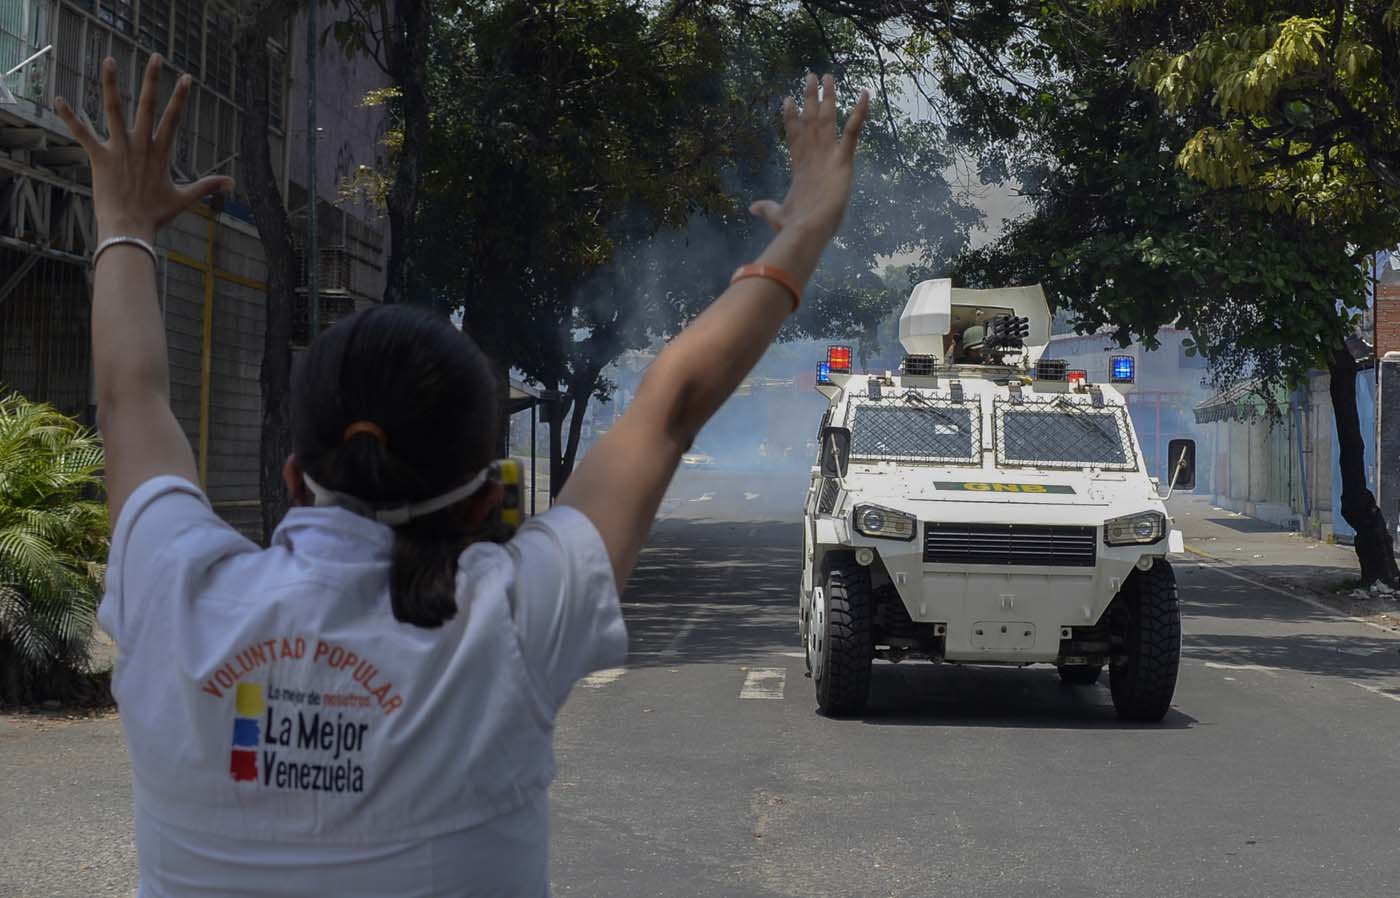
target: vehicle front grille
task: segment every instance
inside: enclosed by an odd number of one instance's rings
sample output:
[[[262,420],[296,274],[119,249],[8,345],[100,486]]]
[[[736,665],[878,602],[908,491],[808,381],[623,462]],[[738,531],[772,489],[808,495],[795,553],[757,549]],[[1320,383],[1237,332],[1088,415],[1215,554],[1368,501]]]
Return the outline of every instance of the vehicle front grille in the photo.
[[[1095,527],[1016,524],[982,524],[925,522],[924,559],[926,563],[953,564],[1028,565],[1067,567],[1093,567],[1096,562],[1098,531]]]
[[[839,493],[839,484],[835,478],[825,478],[823,482],[817,510],[819,514],[830,514],[834,509]]]

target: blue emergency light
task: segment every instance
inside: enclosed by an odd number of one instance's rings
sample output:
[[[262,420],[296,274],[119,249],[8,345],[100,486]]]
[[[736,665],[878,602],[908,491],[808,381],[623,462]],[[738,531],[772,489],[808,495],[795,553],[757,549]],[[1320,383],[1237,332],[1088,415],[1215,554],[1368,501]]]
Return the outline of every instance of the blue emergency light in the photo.
[[[831,384],[830,373],[830,366],[829,362],[824,361],[818,363],[816,377],[816,383],[820,385],[827,385]]]
[[[1114,356],[1111,360],[1111,379],[1113,383],[1133,383],[1135,379],[1135,360],[1133,356]]]

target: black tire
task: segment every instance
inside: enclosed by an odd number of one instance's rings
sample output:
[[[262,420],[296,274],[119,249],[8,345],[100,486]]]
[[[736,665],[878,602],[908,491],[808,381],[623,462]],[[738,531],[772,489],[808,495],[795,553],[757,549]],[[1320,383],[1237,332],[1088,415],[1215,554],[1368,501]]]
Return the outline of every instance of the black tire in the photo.
[[[850,562],[834,562],[826,575],[823,606],[825,621],[809,620],[809,626],[821,628],[811,657],[819,711],[828,716],[844,716],[857,714],[864,710],[868,697],[873,657],[873,643],[871,629],[871,589],[868,570]]]
[[[1121,588],[1111,624],[1115,634],[1121,637],[1123,656],[1115,660],[1110,672],[1110,689],[1115,708],[1120,719],[1137,722],[1158,722],[1165,716],[1170,707],[1178,675],[1181,643],[1180,605],[1174,572],[1167,561],[1159,558],[1148,571],[1134,570]]]
[[[1074,686],[1087,686],[1094,685],[1099,679],[1103,669],[1103,664],[1075,664],[1073,665],[1060,665],[1058,669],[1061,680],[1064,684]]]

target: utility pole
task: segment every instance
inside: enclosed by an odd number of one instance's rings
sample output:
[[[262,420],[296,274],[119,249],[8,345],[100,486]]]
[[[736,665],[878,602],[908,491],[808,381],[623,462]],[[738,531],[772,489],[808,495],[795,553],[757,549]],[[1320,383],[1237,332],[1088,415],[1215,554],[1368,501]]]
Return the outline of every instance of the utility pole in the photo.
[[[319,255],[317,221],[318,191],[317,182],[317,61],[318,51],[317,28],[317,7],[320,0],[308,0],[307,52],[308,83],[307,98],[307,148],[308,162],[307,181],[308,201],[306,251],[309,325],[308,343],[315,339],[319,331],[320,319],[319,275]]]

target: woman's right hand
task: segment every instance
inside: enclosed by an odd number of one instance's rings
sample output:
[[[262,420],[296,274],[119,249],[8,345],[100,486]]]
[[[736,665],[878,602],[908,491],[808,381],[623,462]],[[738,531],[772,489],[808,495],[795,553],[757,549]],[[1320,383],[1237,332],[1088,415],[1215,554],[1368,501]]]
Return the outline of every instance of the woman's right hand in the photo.
[[[804,236],[825,245],[837,232],[850,199],[857,142],[869,110],[869,94],[864,90],[848,118],[840,141],[833,140],[832,133],[837,123],[837,102],[834,78],[828,74],[822,81],[820,98],[816,74],[808,74],[803,106],[800,112],[791,97],[784,101],[783,110],[786,134],[791,156],[792,182],[784,201],[763,200],[753,203],[749,211],[765,220],[775,231],[800,230]]]

